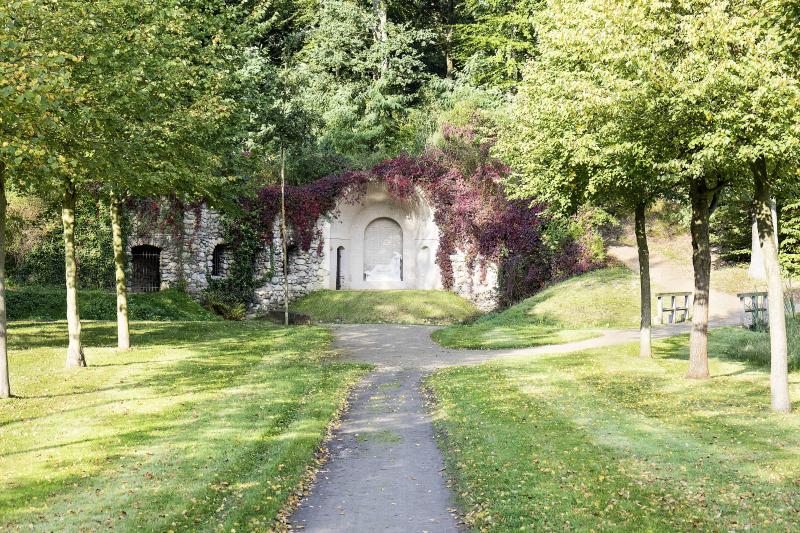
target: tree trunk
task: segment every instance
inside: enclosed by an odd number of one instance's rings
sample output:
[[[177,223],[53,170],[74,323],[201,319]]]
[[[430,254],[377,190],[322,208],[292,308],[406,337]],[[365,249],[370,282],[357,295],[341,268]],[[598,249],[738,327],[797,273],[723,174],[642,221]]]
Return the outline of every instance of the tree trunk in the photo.
[[[130,342],[128,308],[128,304],[126,283],[125,260],[122,231],[122,202],[116,195],[112,195],[111,202],[111,219],[114,257],[117,310],[118,349],[125,350],[130,349]]]
[[[376,41],[385,45],[388,40],[388,18],[386,0],[372,0],[373,10],[377,20],[377,25],[374,31]],[[381,77],[385,74],[388,69],[388,56],[384,45],[384,49],[380,51],[383,57],[381,63]]]
[[[9,371],[7,352],[7,321],[5,291],[5,242],[6,220],[6,200],[5,185],[4,164],[0,162],[0,398],[9,398],[11,395]]]
[[[455,69],[453,57],[453,25],[455,17],[454,14],[454,0],[448,0],[445,5],[446,12],[444,16],[444,21],[447,27],[445,34],[445,44],[444,48],[446,71],[446,78],[452,80],[455,74]]]
[[[649,257],[649,251],[646,232],[646,207],[644,203],[636,204],[635,213],[635,231],[638,251],[640,282],[640,310],[641,314],[640,327],[640,357],[648,358],[652,356],[651,337],[652,314],[651,309],[651,287]]]
[[[280,166],[281,188],[281,236],[283,256],[284,300],[284,325],[289,326],[289,293],[288,270],[287,239],[285,207],[285,151],[283,145],[280,146]]]
[[[771,357],[770,364],[771,407],[774,411],[783,413],[791,410],[788,387],[788,361],[787,338],[783,288],[772,214],[771,192],[766,161],[762,156],[752,166],[755,188],[754,206],[768,290],[768,315]]]
[[[452,53],[452,36],[453,32],[452,28],[448,28],[446,35],[445,52],[446,75],[446,79],[453,80],[455,75],[455,68],[454,61]]]
[[[708,331],[711,260],[709,233],[709,220],[712,209],[713,198],[715,193],[708,189],[703,178],[692,184],[690,193],[692,207],[691,230],[693,254],[694,286],[692,328],[690,338],[690,346],[688,378],[700,379],[709,378],[708,359]]]
[[[767,276],[765,268],[764,258],[762,252],[760,240],[760,234],[758,228],[758,222],[754,212],[753,216],[751,236],[751,256],[750,265],[748,271],[749,276],[753,279],[760,280],[766,280]],[[776,247],[780,248],[778,244],[777,205],[775,198],[770,200],[771,204],[771,208],[772,223],[774,227],[774,234],[776,243]]]
[[[69,342],[66,363],[66,368],[83,367],[87,366],[81,343],[81,326],[78,307],[77,282],[77,269],[74,234],[75,228],[75,215],[76,195],[75,184],[67,179],[62,204],[62,215],[65,255],[65,272],[67,307],[67,317]]]

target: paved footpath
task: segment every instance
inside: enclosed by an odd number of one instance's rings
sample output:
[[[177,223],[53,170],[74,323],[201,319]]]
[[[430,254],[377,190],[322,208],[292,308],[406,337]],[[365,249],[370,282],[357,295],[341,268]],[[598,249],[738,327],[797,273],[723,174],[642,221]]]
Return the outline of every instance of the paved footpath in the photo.
[[[291,521],[293,528],[316,533],[331,532],[454,532],[463,530],[454,512],[455,506],[445,478],[442,458],[434,440],[433,424],[426,411],[420,385],[421,379],[435,369],[455,365],[473,364],[492,359],[559,353],[637,341],[638,330],[606,331],[600,337],[573,343],[524,349],[485,351],[459,351],[442,348],[429,339],[434,327],[391,325],[333,325],[337,346],[347,359],[375,364],[376,370],[352,392],[348,409],[328,446],[331,458],[320,471],[309,493],[301,502]],[[654,330],[654,337],[664,337],[688,331],[686,325]]]

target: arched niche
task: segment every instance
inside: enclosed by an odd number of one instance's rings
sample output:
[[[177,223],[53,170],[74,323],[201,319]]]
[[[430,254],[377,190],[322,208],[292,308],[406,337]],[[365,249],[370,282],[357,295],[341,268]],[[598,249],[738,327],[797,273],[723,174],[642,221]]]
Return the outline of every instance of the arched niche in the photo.
[[[403,230],[399,223],[389,217],[381,217],[373,220],[366,227],[364,231],[364,266],[363,279],[367,282],[403,282]]]

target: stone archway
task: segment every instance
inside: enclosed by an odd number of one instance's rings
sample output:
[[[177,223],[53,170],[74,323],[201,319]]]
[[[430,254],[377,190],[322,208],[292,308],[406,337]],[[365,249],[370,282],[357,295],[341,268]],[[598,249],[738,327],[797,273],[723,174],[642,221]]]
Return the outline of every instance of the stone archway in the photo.
[[[374,220],[367,225],[364,232],[364,281],[403,281],[403,232],[401,226],[393,219],[386,217],[382,217]]]

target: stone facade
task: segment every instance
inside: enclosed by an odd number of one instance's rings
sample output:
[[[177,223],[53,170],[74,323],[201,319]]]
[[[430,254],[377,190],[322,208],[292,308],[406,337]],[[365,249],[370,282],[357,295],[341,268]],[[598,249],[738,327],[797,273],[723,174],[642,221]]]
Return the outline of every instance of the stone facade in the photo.
[[[202,207],[185,209],[183,213],[172,213],[177,216],[177,221],[172,223],[155,222],[149,221],[149,217],[134,217],[132,230],[128,242],[128,253],[130,258],[135,247],[145,245],[154,246],[160,250],[160,274],[161,288],[175,287],[185,285],[186,291],[196,294],[207,288],[212,275],[213,254],[216,247],[224,244],[219,214],[203,205]],[[129,271],[128,278],[129,287],[134,281],[133,273]],[[128,262],[130,271],[133,265],[133,261]],[[159,220],[165,218],[160,215]]]
[[[251,312],[258,313],[274,310],[282,307],[284,300],[284,277],[282,269],[283,259],[282,245],[279,232],[275,230],[272,245],[261,252],[257,261],[257,276],[265,283],[256,289],[256,303]],[[328,275],[327,271],[323,268],[324,254],[318,252],[320,245],[320,239],[316,238],[308,252],[300,249],[289,250],[288,273],[289,296],[290,301],[301,297],[313,291],[325,288]]]
[[[439,236],[431,208],[423,201],[395,204],[380,187],[373,186],[359,206],[342,203],[335,218],[321,218],[317,224],[317,237],[308,251],[290,247],[288,272],[290,301],[320,289],[441,289],[441,274],[435,259]],[[204,206],[184,209],[182,213],[165,213],[163,207],[159,217],[135,216],[128,244],[129,257],[141,246],[156,247],[161,288],[183,286],[191,294],[200,294],[213,278],[214,254],[230,244],[224,242],[222,224],[218,213]],[[493,310],[498,304],[497,265],[489,264],[471,269],[463,253],[451,255],[454,277],[454,292],[471,301],[482,310]],[[274,310],[282,307],[284,296],[281,240],[276,230],[271,246],[265,246],[257,258],[256,271],[260,284],[256,290],[256,302],[249,311],[253,314]],[[134,256],[130,262],[129,285],[135,285],[142,268]],[[223,251],[219,263],[222,277],[228,271],[230,259]],[[393,259],[394,264],[374,266],[376,257]],[[393,247],[390,255],[384,250],[374,250],[385,242],[387,247]],[[153,222],[153,218],[173,220],[173,223]],[[377,233],[373,230],[376,220],[382,227]]]
[[[472,302],[480,311],[490,311],[496,309],[499,304],[499,296],[498,269],[496,264],[488,262],[481,267],[481,260],[476,260],[472,269],[468,266],[466,258],[462,251],[450,256],[453,272],[453,292]]]

